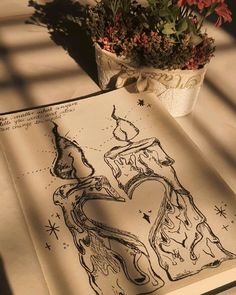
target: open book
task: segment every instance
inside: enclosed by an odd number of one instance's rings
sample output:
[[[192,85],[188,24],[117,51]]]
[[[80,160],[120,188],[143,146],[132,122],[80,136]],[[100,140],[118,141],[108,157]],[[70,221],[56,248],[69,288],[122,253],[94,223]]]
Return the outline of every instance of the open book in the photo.
[[[201,294],[196,288],[184,293],[183,289],[190,285],[201,286],[212,278],[216,287],[219,282],[217,278],[228,276],[235,278],[236,264],[236,202],[233,192],[205,161],[197,149],[182,130],[160,105],[152,94],[141,94],[129,93],[125,88],[90,98],[74,100],[44,107],[0,115],[0,134],[1,146],[29,231],[50,295],[102,295],[175,294],[180,290],[180,294]]]

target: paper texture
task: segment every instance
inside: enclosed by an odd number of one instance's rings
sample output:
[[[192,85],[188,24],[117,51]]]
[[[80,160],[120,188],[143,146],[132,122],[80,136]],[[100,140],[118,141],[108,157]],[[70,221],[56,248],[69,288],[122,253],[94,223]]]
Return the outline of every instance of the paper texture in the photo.
[[[236,232],[236,202],[232,192],[204,161],[196,149],[175,122],[161,107],[152,94],[130,94],[125,88],[95,97],[1,116],[1,141],[35,245],[50,292],[55,295],[66,294],[106,295],[117,294],[135,295],[140,294],[164,294],[235,267],[236,244],[234,239]]]
[[[48,289],[44,279],[40,265],[25,222],[13,184],[4,158],[1,149],[0,151],[0,166],[1,176],[0,180],[1,194],[1,198],[0,229],[0,261],[4,264],[5,274],[13,294],[19,294],[29,295],[33,293],[36,288],[39,294],[44,295],[49,295]],[[9,291],[4,289],[4,279],[1,277],[2,282],[0,284],[0,294],[9,294]]]

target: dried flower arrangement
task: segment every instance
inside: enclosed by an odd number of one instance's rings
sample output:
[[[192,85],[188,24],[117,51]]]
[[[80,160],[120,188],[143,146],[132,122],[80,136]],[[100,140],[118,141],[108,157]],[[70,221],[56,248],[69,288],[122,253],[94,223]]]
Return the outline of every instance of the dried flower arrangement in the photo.
[[[207,34],[203,27],[206,19],[212,15],[217,17],[215,26],[219,27],[224,22],[232,22],[232,15],[227,5],[224,0],[148,0],[142,3],[132,0],[101,0],[96,2],[95,5],[81,5],[79,2],[71,0],[53,0],[58,2],[65,1],[68,6],[69,1],[75,8],[73,14],[63,16],[67,17],[77,25],[86,30],[89,34],[93,42],[99,44],[101,48],[131,61],[131,64],[137,67],[151,67],[170,70],[175,69],[188,69],[192,70],[201,68],[210,61],[215,49],[214,39]],[[29,5],[35,8],[35,12],[31,19],[34,23],[39,22],[43,23],[42,6],[35,1],[30,0]]]

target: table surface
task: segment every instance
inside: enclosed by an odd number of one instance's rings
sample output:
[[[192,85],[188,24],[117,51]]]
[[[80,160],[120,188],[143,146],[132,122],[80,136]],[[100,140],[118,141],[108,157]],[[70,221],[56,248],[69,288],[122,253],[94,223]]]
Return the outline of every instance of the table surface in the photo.
[[[44,28],[24,24],[25,19],[32,11],[26,6],[27,0],[1,0],[0,7],[0,47],[2,55],[0,59],[0,113],[40,105],[66,100],[98,92],[99,88],[84,69],[75,62],[61,47],[57,46],[51,41],[47,32]],[[224,179],[234,192],[236,192],[236,122],[235,118],[236,108],[236,85],[235,81],[236,65],[236,42],[234,38],[222,30],[216,30],[210,25],[208,31],[215,36],[217,44],[217,53],[210,63],[204,83],[200,93],[198,102],[192,114],[176,119],[215,170]],[[1,215],[0,230],[0,277],[5,277],[5,295],[23,295],[31,294],[37,289],[37,294],[44,295],[49,294],[44,279],[40,274],[39,265],[33,249],[21,211],[10,185],[11,181],[7,175],[3,175],[0,180],[2,190],[1,201],[5,214]],[[0,153],[0,171],[4,171],[5,165]],[[236,294],[236,288],[220,294]]]

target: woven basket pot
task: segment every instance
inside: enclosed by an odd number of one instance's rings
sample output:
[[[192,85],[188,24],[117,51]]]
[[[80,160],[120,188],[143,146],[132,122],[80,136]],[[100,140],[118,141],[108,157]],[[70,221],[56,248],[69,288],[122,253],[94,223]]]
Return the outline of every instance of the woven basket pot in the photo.
[[[191,113],[196,103],[198,96],[204,77],[206,71],[206,67],[196,70],[162,70],[150,67],[138,68],[133,67],[130,62],[125,59],[118,57],[114,54],[102,49],[99,45],[95,44],[96,63],[97,63],[99,85],[102,90],[109,90],[122,87],[132,82],[136,83],[137,92],[143,92],[145,91],[154,93],[162,104],[173,117],[179,117]]]

